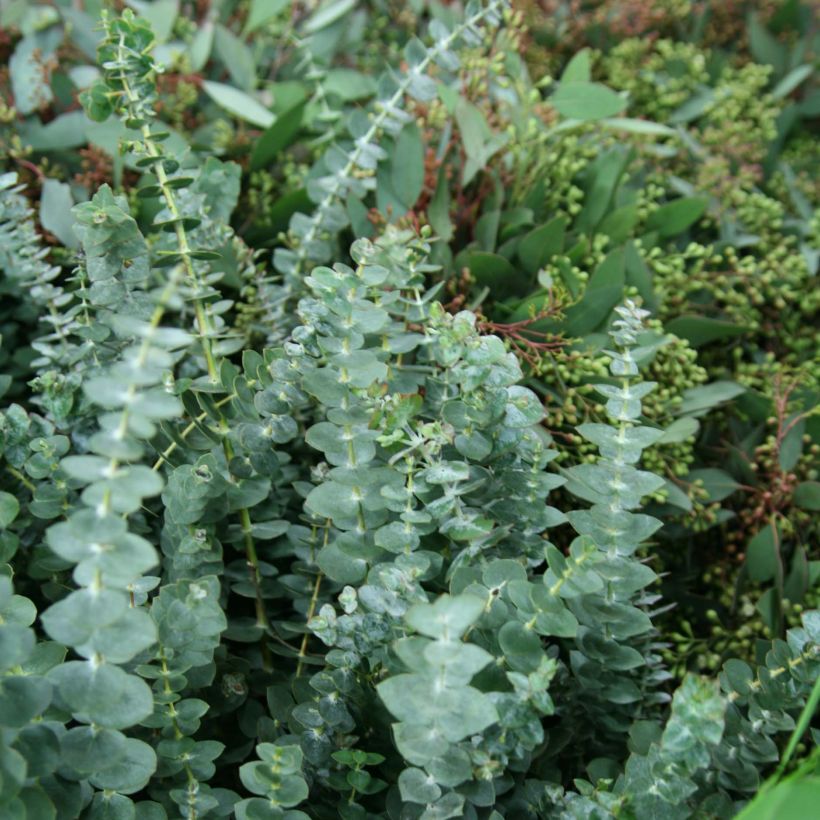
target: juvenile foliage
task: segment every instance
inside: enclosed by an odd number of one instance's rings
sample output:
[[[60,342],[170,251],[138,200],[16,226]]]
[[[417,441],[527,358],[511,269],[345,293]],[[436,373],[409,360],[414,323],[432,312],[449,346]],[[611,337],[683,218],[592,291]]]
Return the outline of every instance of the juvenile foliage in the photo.
[[[491,29],[500,23],[502,11],[508,6],[506,0],[472,0],[464,9],[464,19],[449,27],[437,19],[430,26],[431,45],[427,46],[418,38],[411,38],[402,52],[407,68],[399,73],[391,68],[378,78],[374,110],[369,116],[360,111],[351,113],[347,126],[347,142],[332,145],[322,157],[308,180],[306,193],[315,206],[310,215],[296,213],[290,218],[289,233],[292,247],[277,249],[274,255],[274,266],[283,276],[286,297],[298,289],[301,277],[314,265],[326,263],[332,258],[335,248],[334,237],[350,224],[352,214],[358,218],[363,206],[360,201],[377,186],[379,163],[388,157],[380,143],[384,137],[398,138],[413,117],[405,108],[405,98],[426,104],[437,95],[437,85],[459,70],[461,65],[456,49],[460,46],[474,46],[481,43],[487,28]],[[287,301],[281,320],[288,329],[288,308],[293,305]]]
[[[702,44],[629,39],[614,8],[597,18],[601,52],[582,50],[555,75],[529,79],[524,13],[501,0],[397,7],[334,0],[312,5],[224,0],[202,9],[158,0],[92,19],[95,3],[0,10],[0,49],[9,50],[11,104],[0,107],[0,264],[0,816],[28,820],[201,820],[619,818],[735,817],[760,789],[764,806],[817,763],[807,747],[820,667],[820,621],[810,604],[818,570],[807,545],[817,504],[810,332],[799,330],[817,305],[802,289],[814,273],[816,228],[799,159],[779,152],[816,112],[809,63],[797,8],[749,25],[750,52],[772,66],[718,61]],[[730,551],[703,560],[696,552],[704,531],[713,553],[750,535],[734,602],[707,614],[709,637],[688,622],[690,574],[730,575]],[[746,580],[759,583],[761,625],[731,637],[716,624],[747,606]],[[650,12],[667,34],[678,12]],[[558,1],[551,25],[573,31]],[[756,499],[752,508],[725,503],[742,491]]]

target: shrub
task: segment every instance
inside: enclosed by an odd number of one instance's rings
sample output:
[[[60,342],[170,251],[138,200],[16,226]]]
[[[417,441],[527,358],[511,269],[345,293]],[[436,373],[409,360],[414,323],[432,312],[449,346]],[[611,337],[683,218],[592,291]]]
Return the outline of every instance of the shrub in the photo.
[[[449,818],[731,817],[739,813],[774,811],[813,787],[816,758],[801,745],[820,694],[820,614],[809,607],[818,572],[807,545],[817,501],[811,277],[817,262],[807,179],[779,154],[812,114],[812,96],[780,103],[812,76],[783,44],[802,24],[799,11],[750,25],[750,48],[775,62],[715,68],[715,55],[696,42],[631,42],[577,54],[555,79],[530,80],[524,15],[499,0],[442,8],[413,3],[394,11],[337,0],[306,14],[299,3],[216,4],[194,25],[161,0],[92,20],[95,4],[4,10],[13,105],[2,112],[9,170],[0,175],[0,325],[3,343],[0,424],[0,810],[21,818]],[[691,612],[692,574],[737,578],[744,606],[760,612],[737,637],[725,634],[735,603],[717,595],[704,638]],[[653,12],[668,35],[686,3]],[[704,560],[696,551],[722,533],[727,550]],[[694,65],[655,97],[684,54]],[[715,171],[736,174],[735,185],[715,185]]]

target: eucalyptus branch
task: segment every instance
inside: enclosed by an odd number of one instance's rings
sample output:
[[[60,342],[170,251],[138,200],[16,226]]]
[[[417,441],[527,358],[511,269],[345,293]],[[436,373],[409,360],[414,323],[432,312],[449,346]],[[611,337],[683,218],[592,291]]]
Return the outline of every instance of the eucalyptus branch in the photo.
[[[173,231],[177,245],[172,251],[158,250],[159,265],[170,265],[175,272],[181,264],[187,284],[192,288],[196,325],[209,379],[212,385],[220,385],[219,368],[213,346],[216,333],[206,305],[214,291],[207,289],[194,261],[218,258],[219,254],[205,248],[192,248],[187,232],[201,223],[200,218],[182,215],[174,192],[191,184],[194,178],[176,174],[180,161],[164,154],[161,144],[167,135],[152,131],[151,121],[155,116],[152,103],[156,96],[154,77],[159,69],[152,60],[153,33],[128,10],[121,17],[109,23],[109,39],[102,47],[101,54],[106,72],[105,87],[95,86],[87,97],[89,106],[93,112],[95,100],[103,99],[128,127],[140,129],[141,143],[132,142],[129,147],[138,155],[143,154],[140,165],[150,169],[156,177],[158,185],[143,187],[140,196],[160,196],[171,218],[154,226],[164,231]],[[265,635],[270,628],[260,589],[261,577],[248,509],[242,506],[238,511],[250,577],[256,591],[256,614],[258,623]],[[218,416],[224,454],[229,463],[233,457],[233,451],[225,434],[228,428],[227,420],[220,412]],[[97,112],[101,116],[108,113],[105,105]]]
[[[356,125],[351,131],[353,146],[346,150],[336,146],[329,149],[324,161],[328,173],[308,187],[308,193],[317,205],[310,217],[295,213],[290,222],[290,234],[296,247],[276,250],[273,263],[284,278],[285,293],[298,293],[299,281],[312,264],[321,264],[329,259],[332,252],[324,240],[325,233],[336,233],[348,225],[348,216],[340,203],[350,194],[360,197],[373,187],[373,177],[379,162],[386,156],[378,144],[382,132],[396,136],[411,118],[401,107],[407,94],[420,101],[428,101],[436,94],[436,84],[427,74],[434,64],[444,71],[451,71],[459,66],[459,59],[452,49],[462,42],[473,44],[481,41],[481,27],[498,25],[508,0],[491,0],[485,3],[473,2],[468,5],[465,20],[449,31],[439,22],[430,27],[436,43],[427,48],[419,40],[411,40],[406,49],[407,71],[397,76],[392,72],[386,73],[379,81],[379,97],[367,127]]]
[[[52,333],[37,340],[34,345],[44,356],[34,364],[38,367],[74,365],[77,357],[76,344],[69,341],[78,324],[73,313],[67,309],[73,299],[59,283],[60,268],[47,262],[48,252],[35,228],[34,215],[22,193],[24,187],[17,184],[17,175],[13,173],[0,174],[0,267],[16,295],[25,297],[46,308],[47,315],[41,317],[41,321],[51,327]],[[87,353],[89,344],[82,346]],[[56,350],[51,347],[56,341]]]

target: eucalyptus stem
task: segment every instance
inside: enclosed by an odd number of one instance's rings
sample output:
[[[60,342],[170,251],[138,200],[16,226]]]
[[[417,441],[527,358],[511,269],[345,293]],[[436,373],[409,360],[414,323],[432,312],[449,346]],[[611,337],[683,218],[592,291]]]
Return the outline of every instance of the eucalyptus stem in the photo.
[[[181,218],[172,190],[169,185],[169,179],[162,162],[163,154],[158,148],[148,122],[143,122],[140,128],[144,148],[147,154],[156,161],[152,164],[164,202],[176,224],[174,228],[181,259],[187,278],[200,291],[201,285],[193,264],[187,233]],[[195,315],[207,368],[210,379],[215,384],[218,380],[218,374],[212,351],[210,340],[212,329],[201,298],[197,296],[194,300]],[[127,77],[124,73],[118,77],[127,100],[125,105],[130,111],[141,101],[131,87]],[[124,61],[127,56],[126,50],[125,35],[120,33],[120,61]]]
[[[315,580],[311,597],[306,615],[306,621],[309,623],[314,616],[317,604],[322,580],[324,576],[321,572],[318,572]],[[301,676],[305,657],[307,656],[307,648],[310,633],[306,631],[301,640],[298,656],[298,660],[295,675],[297,679]]]
[[[175,294],[179,284],[179,277],[173,270],[157,301],[139,347],[135,362],[135,368],[138,372],[144,368],[152,349],[152,340],[161,323],[170,302]],[[121,412],[114,436],[117,440],[123,440],[127,436],[132,411],[131,407],[139,389],[137,382],[131,381],[128,385],[123,408]],[[111,456],[107,470],[108,475],[115,476],[122,460],[117,456]],[[102,514],[108,514],[111,510],[111,491],[106,489],[100,510]]]
[[[7,464],[5,466],[5,470],[16,479],[28,490],[33,493],[36,489],[36,485],[31,482],[25,475],[15,468]]]
[[[159,456],[152,467],[154,471],[159,470],[164,463],[166,463],[171,454],[177,449],[178,445],[176,441],[172,441]],[[185,439],[197,428],[198,424],[205,420],[208,416],[207,412],[203,411],[179,433],[180,438]],[[217,407],[221,407],[228,403],[236,398],[236,394],[232,393],[215,403]]]
[[[163,647],[159,645],[158,654],[163,681],[164,694],[171,697],[174,693],[168,682],[170,672]],[[173,702],[167,702],[167,709],[175,739],[179,740],[185,737],[177,718],[177,713]],[[195,794],[199,787],[199,783],[194,774],[189,763],[185,760],[182,767],[185,772],[190,794]],[[186,820],[197,820],[196,802],[188,800],[188,814]]]
[[[193,262],[193,253],[183,219],[164,165],[163,153],[159,148],[149,122],[142,118],[140,129],[144,151],[153,161],[151,165],[157,179],[162,198],[173,220],[179,255],[187,279],[195,289],[193,301],[197,328],[209,378],[212,384],[219,384],[219,372],[213,349],[214,329],[210,321],[203,294],[204,288]],[[242,531],[245,554],[255,593],[255,608],[257,621],[265,635],[271,630],[261,590],[261,576],[258,556],[252,532],[250,514],[247,508],[241,507],[238,511]],[[125,99],[124,107],[133,119],[140,120],[141,100],[132,87],[126,74],[122,72],[117,78],[121,84]],[[218,415],[219,426],[222,433],[222,448],[228,464],[234,456],[226,434],[230,426],[221,411]],[[120,32],[118,62],[125,63],[130,51],[126,46],[125,34]],[[266,658],[266,667],[270,666],[269,654],[263,637],[263,654]]]
[[[396,89],[388,99],[381,102],[366,132],[355,140],[353,148],[348,151],[346,164],[333,177],[333,181],[307,222],[300,225],[298,245],[294,253],[294,259],[285,272],[286,282],[295,283],[306,270],[311,258],[311,246],[322,234],[337,203],[346,195],[349,181],[359,172],[364,171],[360,166],[361,161],[380,134],[396,114],[398,107],[420,77],[469,32],[473,33],[482,22],[497,19],[507,4],[507,0],[491,0],[459,24],[432,46],[426,49],[425,55],[398,80]]]

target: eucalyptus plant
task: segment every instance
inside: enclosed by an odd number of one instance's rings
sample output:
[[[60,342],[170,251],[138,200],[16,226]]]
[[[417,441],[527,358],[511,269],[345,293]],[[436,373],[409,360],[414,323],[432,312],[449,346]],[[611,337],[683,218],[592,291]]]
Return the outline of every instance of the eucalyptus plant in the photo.
[[[277,248],[273,258],[274,267],[282,276],[282,292],[276,291],[275,302],[281,314],[279,320],[287,330],[294,292],[298,295],[301,278],[315,265],[327,263],[334,256],[334,237],[349,225],[352,219],[361,222],[365,211],[363,200],[368,192],[376,189],[379,164],[389,156],[380,143],[387,137],[396,140],[413,120],[405,102],[428,103],[437,96],[440,83],[451,84],[461,67],[457,48],[479,45],[501,22],[502,15],[509,6],[507,0],[472,0],[465,6],[463,18],[449,26],[440,20],[431,22],[429,34],[432,44],[427,46],[419,37],[410,38],[402,51],[406,69],[399,72],[391,68],[380,76],[377,83],[375,104],[371,113],[354,110],[348,119],[344,141],[331,145],[311,171],[305,189],[314,206],[310,214],[295,213],[290,219],[288,231],[289,247]]]
[[[435,199],[446,175],[453,111],[463,141],[484,115],[469,97],[473,79],[498,70],[482,56],[502,22],[514,31],[521,21],[499,0],[434,13],[426,42],[412,34],[401,43],[402,67],[384,72],[371,105],[331,111],[326,52],[342,41],[346,15],[363,20],[356,2],[334,0],[285,25],[280,8],[237,4],[246,36],[269,25],[299,52],[290,68],[314,86],[312,117],[336,125],[306,153],[332,142],[306,175],[306,197],[271,259],[236,235],[246,168],[195,148],[167,125],[162,60],[176,60],[170,29],[157,37],[167,13],[160,2],[101,16],[97,70],[81,96],[87,121],[118,135],[119,179],[100,185],[70,210],[70,240],[48,206],[35,213],[20,174],[0,174],[0,326],[5,346],[0,387],[0,816],[24,820],[212,820],[535,818],[732,817],[740,811],[772,768],[781,776],[808,727],[820,670],[820,616],[816,609],[759,653],[758,663],[733,657],[712,677],[670,670],[659,543],[663,524],[650,507],[669,482],[646,453],[670,433],[646,405],[659,385],[644,378],[660,343],[639,297],[623,299],[623,255],[609,253],[594,275],[615,308],[596,317],[598,350],[580,354],[602,409],[576,427],[585,458],[551,428],[541,383],[508,329],[456,297],[439,262],[452,261],[430,226],[399,218],[365,232],[363,217],[404,139],[420,147],[419,123],[444,141],[423,185]],[[262,122],[268,147],[299,117],[262,107],[248,46],[222,24],[216,7],[185,51],[196,92]],[[620,111],[625,101],[586,78],[583,57],[553,91],[555,110],[571,121],[579,92]],[[552,283],[544,265],[562,224],[527,236],[520,255],[546,290]],[[506,140],[481,128],[458,185],[466,188]],[[25,54],[51,43],[54,19],[23,18]],[[194,73],[207,66],[211,47],[242,91]],[[492,105],[515,107],[532,88],[493,88]],[[444,201],[428,202],[432,223],[450,228]],[[594,299],[580,298],[570,319],[584,323]]]

